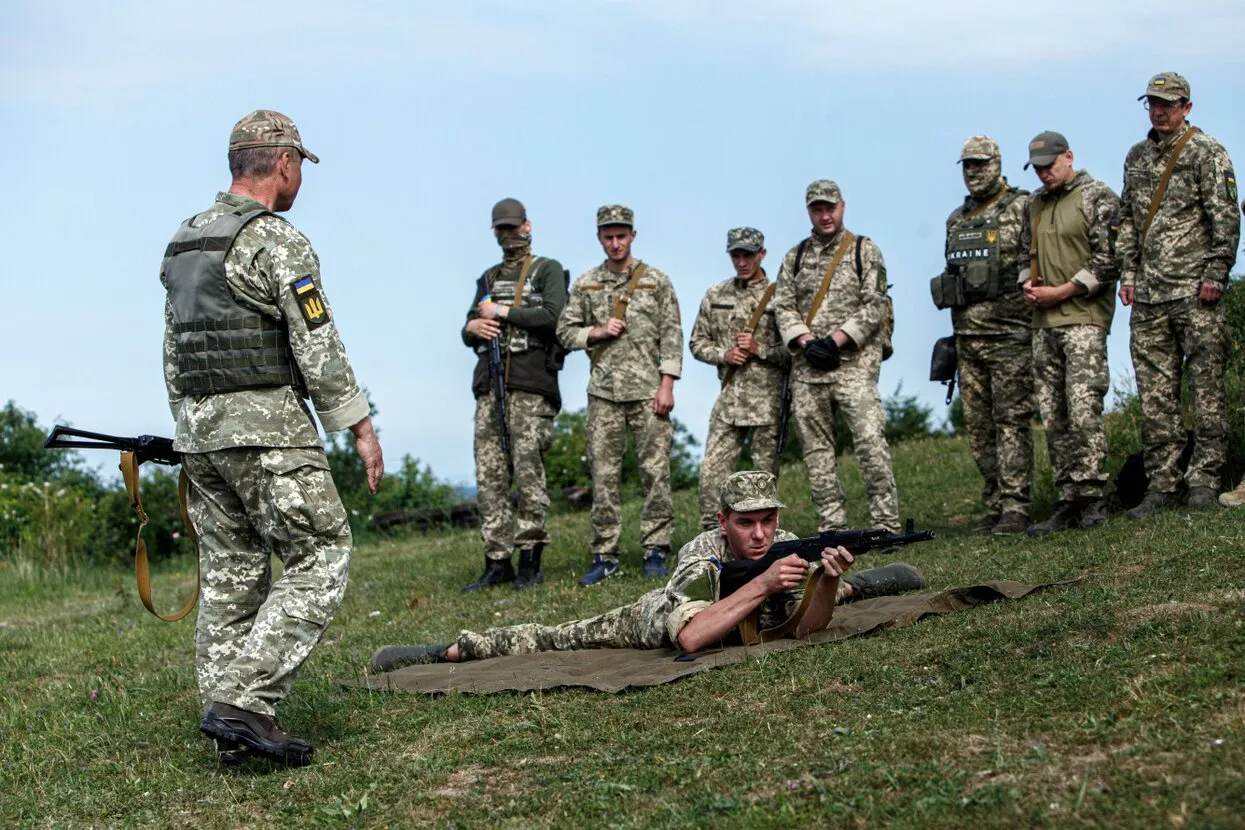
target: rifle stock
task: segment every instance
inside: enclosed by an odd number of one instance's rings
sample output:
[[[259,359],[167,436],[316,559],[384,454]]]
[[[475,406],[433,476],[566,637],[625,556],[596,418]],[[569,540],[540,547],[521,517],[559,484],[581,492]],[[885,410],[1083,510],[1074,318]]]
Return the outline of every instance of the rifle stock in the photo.
[[[777,437],[774,454],[773,466],[776,473],[780,468],[780,460],[785,444],[792,402],[792,395],[790,387],[790,380],[793,361],[789,361],[786,365],[783,372],[779,396],[779,408],[777,428]]]
[[[171,466],[180,465],[180,454],[174,450],[172,439],[149,435],[142,435],[135,437],[121,437],[81,430],[63,425],[55,425],[42,446],[46,449],[110,449],[134,453],[139,464],[150,462]],[[89,440],[69,440],[63,436],[84,439]]]

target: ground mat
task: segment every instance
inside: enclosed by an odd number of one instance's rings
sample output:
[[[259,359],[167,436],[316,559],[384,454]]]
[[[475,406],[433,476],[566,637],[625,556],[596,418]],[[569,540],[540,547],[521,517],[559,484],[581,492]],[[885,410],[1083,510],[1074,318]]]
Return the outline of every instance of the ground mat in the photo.
[[[722,667],[764,654],[832,642],[886,629],[910,626],[926,616],[954,613],[995,601],[1020,598],[1049,586],[1002,580],[951,589],[931,594],[913,594],[862,601],[837,608],[829,627],[804,640],[785,639],[754,646],[738,646],[696,655],[684,655],[676,650],[607,649],[515,655],[477,661],[412,666],[342,684],[350,686],[418,694],[524,692],[565,688],[585,688],[611,693],[667,683],[701,671]]]

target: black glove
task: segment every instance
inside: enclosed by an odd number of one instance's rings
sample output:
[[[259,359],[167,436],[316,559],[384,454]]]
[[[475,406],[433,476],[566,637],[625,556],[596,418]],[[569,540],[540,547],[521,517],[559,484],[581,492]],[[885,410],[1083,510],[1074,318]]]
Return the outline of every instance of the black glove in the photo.
[[[810,341],[805,348],[804,353],[806,360],[811,367],[819,371],[831,371],[837,369],[840,365],[840,350],[831,336]]]

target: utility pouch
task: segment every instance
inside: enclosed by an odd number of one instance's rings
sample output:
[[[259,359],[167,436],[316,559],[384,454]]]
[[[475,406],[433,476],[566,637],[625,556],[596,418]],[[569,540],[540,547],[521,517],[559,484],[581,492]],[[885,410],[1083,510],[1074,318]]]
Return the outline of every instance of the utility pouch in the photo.
[[[962,289],[963,282],[958,275],[953,273],[944,272],[931,279],[930,284],[931,297],[937,309],[957,308],[963,307],[966,303]]]

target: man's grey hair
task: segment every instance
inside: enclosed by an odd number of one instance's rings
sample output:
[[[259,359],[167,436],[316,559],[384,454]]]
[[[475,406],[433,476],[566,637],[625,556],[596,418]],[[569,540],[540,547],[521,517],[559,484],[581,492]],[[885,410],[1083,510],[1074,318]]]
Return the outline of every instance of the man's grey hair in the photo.
[[[260,146],[232,150],[228,151],[228,161],[231,174],[234,179],[262,179],[273,172],[282,153],[289,153],[293,156],[299,152],[296,148],[284,146]]]

